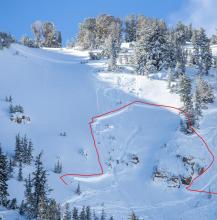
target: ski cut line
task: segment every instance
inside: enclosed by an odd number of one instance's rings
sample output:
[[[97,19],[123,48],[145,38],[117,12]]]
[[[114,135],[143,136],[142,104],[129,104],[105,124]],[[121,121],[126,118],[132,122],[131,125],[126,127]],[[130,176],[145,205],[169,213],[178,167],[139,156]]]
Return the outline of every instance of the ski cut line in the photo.
[[[93,141],[93,145],[97,156],[97,162],[101,171],[98,173],[83,174],[77,173],[65,174],[61,176],[60,177],[61,181],[66,185],[68,185],[68,183],[63,179],[68,176],[81,177],[93,177],[100,176],[104,174],[104,170],[100,159],[100,155],[96,142],[92,126],[95,122],[95,120],[118,112],[132,105],[139,104],[147,105],[156,107],[173,109],[178,111],[184,115],[187,120],[188,125],[192,132],[196,134],[196,135],[201,141],[206,149],[209,153],[211,157],[211,161],[207,167],[205,168],[201,174],[193,178],[190,184],[186,187],[185,187],[187,191],[202,193],[213,194],[217,194],[217,192],[212,192],[204,190],[196,189],[192,189],[192,186],[195,181],[200,177],[206,173],[212,166],[215,160],[215,157],[204,137],[192,126],[192,123],[188,113],[183,110],[183,109],[176,107],[168,105],[156,104],[148,102],[136,100],[136,101],[131,102],[122,106],[118,108],[102,114],[92,117],[90,122],[89,123],[89,127],[91,135]]]

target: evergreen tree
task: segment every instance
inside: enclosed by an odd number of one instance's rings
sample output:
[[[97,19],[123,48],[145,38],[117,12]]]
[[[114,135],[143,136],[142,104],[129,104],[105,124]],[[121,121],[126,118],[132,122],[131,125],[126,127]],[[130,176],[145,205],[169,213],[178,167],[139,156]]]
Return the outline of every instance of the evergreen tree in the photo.
[[[183,74],[180,76],[179,83],[179,90],[181,101],[183,102],[184,106],[187,106],[189,102],[189,100],[191,97],[191,81],[189,77],[185,74]]]
[[[100,220],[106,220],[106,214],[103,208],[102,210]]]
[[[76,194],[80,195],[81,194],[80,183],[78,183],[77,188],[75,192],[76,192]]]
[[[169,64],[168,58],[169,53],[167,39],[166,40],[167,34],[167,29],[166,24],[162,22],[154,21],[152,26],[151,29],[150,33],[148,33],[146,41],[146,68],[148,72],[153,73],[161,70],[168,67],[168,62]]]
[[[7,164],[6,156],[4,155],[2,151],[1,146],[0,147],[0,205],[6,206],[7,204],[7,196],[9,195],[8,192],[8,188],[7,181],[8,179]]]
[[[35,170],[33,173],[33,177],[32,182],[34,190],[33,195],[34,201],[34,205],[35,209],[34,211],[35,217],[40,216],[46,210],[44,210],[46,202],[47,202],[47,196],[49,192],[47,185],[47,171],[44,169],[42,161],[42,153],[41,153],[36,157],[35,164]]]
[[[212,86],[207,82],[200,76],[197,78],[196,85],[197,91],[199,96],[200,96],[202,104],[205,104],[214,102],[215,97],[214,94]]]
[[[58,160],[54,167],[54,173],[60,174],[62,171],[62,165],[59,160]]]
[[[21,142],[22,160],[23,163],[26,164],[28,163],[28,141],[26,136],[25,134],[24,138],[22,138]]]
[[[35,41],[37,46],[40,46],[41,42],[42,31],[42,27],[43,25],[41,21],[35,21],[32,25],[32,30],[35,36]]]
[[[210,46],[210,41],[208,37],[207,37],[204,29],[202,27],[200,30],[200,35],[199,33],[200,38],[201,46],[200,44],[201,52],[201,64],[200,66],[201,68],[200,72],[207,75],[212,65],[212,52]]]
[[[109,36],[112,35],[118,44],[120,44],[122,28],[122,23],[120,19],[109,15],[104,14],[99,16],[96,19],[96,32],[97,30],[96,37],[96,44],[98,48],[102,48],[105,49],[105,43]]]
[[[22,145],[22,141],[19,134],[16,136],[15,151],[15,158],[14,158],[16,162],[22,161],[22,158],[23,154],[22,156],[23,152]]]
[[[80,49],[101,49],[105,50],[106,46],[106,42],[110,35],[113,34],[115,35],[115,39],[120,39],[122,28],[122,23],[120,19],[109,15],[104,14],[94,18],[90,18],[86,19],[80,24],[79,31],[76,42],[77,47],[78,46],[82,48]]]
[[[9,209],[17,209],[17,202],[16,198],[13,198],[10,202],[8,206]]]
[[[145,75],[146,58],[145,55],[145,47],[144,42],[141,41],[143,40],[140,40],[136,42],[135,51],[135,72],[139,75]]]
[[[8,48],[11,44],[12,43],[16,42],[15,41],[15,39],[9,34],[4,32],[0,32],[0,49],[4,48],[4,47]]]
[[[168,31],[165,23],[161,21],[155,20],[153,20],[149,23],[145,24],[145,26],[140,30],[143,34],[138,38],[137,37],[137,42],[135,52],[135,64],[136,72],[139,74],[144,75],[144,72],[148,73],[154,73],[170,66],[171,66],[172,59],[171,54],[172,56],[171,50],[172,48],[168,40],[168,35],[167,33]]]
[[[69,203],[66,203],[65,208],[64,215],[63,216],[63,220],[71,220],[71,216],[72,218],[71,213]]]
[[[112,37],[114,36],[110,36],[108,40],[108,45],[107,43],[108,47],[107,46],[108,50],[108,54],[109,56],[108,67],[109,71],[115,71],[117,68],[117,56],[119,48],[118,48],[116,40]]]
[[[29,179],[25,179],[25,193],[24,191],[25,199],[25,203],[23,205],[23,209],[28,218],[31,219],[35,217],[35,202],[33,192],[33,188],[31,176],[29,173],[28,178]]]
[[[28,47],[33,48],[37,48],[38,46],[35,42],[35,41],[31,39],[27,36],[23,36],[20,41],[21,44]]]
[[[42,197],[41,196],[39,202],[38,206],[38,210],[37,219],[48,219],[48,215],[47,217],[48,211],[47,213],[48,209],[48,201],[44,201],[46,200]]]
[[[132,212],[129,217],[129,220],[138,220],[138,219],[134,212]]]
[[[165,68],[175,69],[177,61],[176,58],[176,44],[175,46],[174,41],[172,33],[168,30],[168,32],[166,36],[166,39],[167,43],[166,43],[168,48],[167,48],[168,50],[166,54],[165,64]]]
[[[22,167],[22,163],[20,160],[19,164],[18,173],[17,179],[18,181],[22,181],[23,180]]]
[[[89,206],[87,206],[86,209],[86,220],[91,220],[91,210]]]
[[[11,100],[13,100],[11,95],[10,94],[8,101],[11,102],[13,101]]]
[[[80,24],[79,31],[76,44],[81,47],[83,49],[95,49],[97,47],[96,42],[96,36],[97,32],[96,25],[96,19],[94,18],[89,18],[85,20],[84,21],[84,22]]]
[[[180,45],[185,46],[186,44],[187,39],[189,38],[188,33],[188,27],[181,22],[178,22],[176,26],[174,31],[176,39],[179,43]]]
[[[46,210],[46,218],[44,219],[49,220],[61,220],[61,216],[60,205],[56,203],[57,202],[53,199],[49,199]],[[71,220],[71,218],[69,219]]]
[[[33,157],[32,153],[34,148],[33,149],[33,144],[31,140],[28,142],[28,144],[26,154],[27,161],[26,159],[26,161],[28,165],[30,165],[33,159]]]
[[[168,76],[167,80],[168,86],[167,85],[168,89],[171,89],[171,84],[174,80],[174,74],[171,68],[169,68],[168,71]]]
[[[170,34],[170,38],[171,44],[174,50],[175,69],[175,74],[177,78],[178,76],[184,73],[185,73],[185,68],[187,59],[185,49],[186,42],[185,25],[181,24],[183,23],[178,23],[175,29],[176,30],[171,30]]]
[[[26,210],[26,205],[23,199],[19,207],[19,213],[20,215],[24,215]]]
[[[98,216],[96,214],[94,210],[93,215],[93,220],[99,220]]]
[[[130,15],[126,17],[125,22],[125,41],[127,42],[131,42],[136,41],[136,37],[137,25],[137,17],[134,15]]]
[[[176,77],[178,77],[184,73],[185,73],[186,67],[186,61],[187,63],[186,55],[183,49],[180,46],[179,50],[181,51],[177,52],[177,60],[175,69],[175,73]]]
[[[183,103],[184,107],[183,109],[187,115],[185,115],[186,117],[186,132],[191,132],[191,130],[189,130],[190,125],[194,126],[195,124],[195,116],[192,99],[191,88],[191,80],[184,74],[180,76],[179,87],[179,92],[181,100]]]
[[[202,117],[202,100],[200,88],[200,78],[201,77],[197,78],[196,82],[196,86],[194,96],[194,106],[196,119],[198,120],[201,115]]]
[[[13,177],[13,170],[14,170],[13,166],[13,162],[11,158],[9,159],[8,168],[8,177],[11,178]]]
[[[194,62],[193,63],[198,67],[199,73],[200,74],[205,74],[207,75],[210,68],[211,68],[212,62],[212,53],[210,47],[210,41],[206,35],[205,31],[202,27],[201,29],[197,30],[194,31],[192,37],[192,43],[194,48],[193,51],[193,58]]]
[[[190,42],[192,38],[193,32],[192,24],[189,24],[188,29],[187,27],[186,39],[189,43]]]
[[[33,145],[31,141],[31,139],[29,142],[26,136],[26,134],[22,139],[19,134],[16,136],[15,153],[15,158],[14,156],[15,162],[22,162],[22,163],[30,165],[33,158],[32,153],[33,149]]]
[[[53,47],[57,48],[61,48],[62,46],[62,35],[60,31],[55,31],[53,42]]]
[[[83,206],[81,211],[80,214],[79,220],[86,220],[86,216],[85,207]]]
[[[79,220],[78,211],[78,209],[74,207],[73,209],[72,216],[72,220]]]
[[[43,45],[43,46],[48,47],[60,47],[60,44],[59,46],[61,39],[61,33],[56,31],[54,24],[51,22],[45,22],[44,24],[43,22],[42,31],[43,35],[45,39]]]

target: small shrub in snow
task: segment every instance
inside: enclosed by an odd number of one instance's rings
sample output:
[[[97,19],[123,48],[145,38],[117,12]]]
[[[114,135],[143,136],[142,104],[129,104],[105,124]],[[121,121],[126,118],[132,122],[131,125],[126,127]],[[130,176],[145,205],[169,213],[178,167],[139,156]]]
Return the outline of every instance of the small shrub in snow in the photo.
[[[80,64],[84,64],[88,63],[88,60],[82,60],[81,59]]]
[[[182,176],[181,179],[182,184],[186,185],[190,185],[191,181],[192,181],[192,177],[190,176],[186,177]]]
[[[79,152],[79,154],[83,156],[87,159],[88,154],[87,151],[86,153],[84,149],[80,149]]]
[[[90,60],[100,60],[102,57],[103,56],[99,53],[89,52],[89,56]]]
[[[15,106],[11,104],[10,106],[10,110],[9,108],[11,114],[16,113],[24,113],[24,108],[20,105],[15,105]]]
[[[19,124],[23,123],[27,123],[30,122],[30,117],[29,117],[25,115],[24,114],[24,108],[20,105],[16,105],[10,104],[9,111],[11,115],[10,118],[10,120],[15,122]]]
[[[140,163],[139,162],[139,157],[135,154],[129,154],[128,157],[131,163],[136,164]]]
[[[12,100],[12,96],[6,96],[5,99],[6,102],[12,102],[13,98]]]
[[[66,132],[60,132],[60,136],[65,137],[67,136]]]

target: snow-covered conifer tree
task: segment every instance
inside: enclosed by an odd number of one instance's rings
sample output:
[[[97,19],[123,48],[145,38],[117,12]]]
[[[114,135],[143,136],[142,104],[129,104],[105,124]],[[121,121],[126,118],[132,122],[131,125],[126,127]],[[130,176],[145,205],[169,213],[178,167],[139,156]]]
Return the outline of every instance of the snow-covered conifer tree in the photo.
[[[22,167],[22,163],[23,162],[19,161],[18,174],[17,179],[18,181],[22,181],[23,180]]]
[[[71,216],[72,218],[71,213],[71,212],[70,208],[69,203],[66,203],[64,212],[63,216],[63,220],[71,220]]]
[[[132,212],[129,217],[129,220],[138,220],[138,219],[135,213],[133,212]]]
[[[102,210],[100,220],[106,220],[106,214],[103,208]]]
[[[119,50],[117,42],[114,38],[113,36],[110,36],[108,40],[108,42],[107,46],[109,58],[108,63],[108,70],[111,71],[115,71],[117,68],[117,62],[118,50]]]
[[[56,164],[55,162],[54,169],[54,173],[56,173],[60,174],[62,171],[62,163],[58,160]]]
[[[10,157],[8,165],[8,177],[11,178],[13,177],[13,173],[14,167],[13,169],[14,163],[13,165],[13,161]]]
[[[35,171],[33,172],[33,176],[32,183],[34,191],[33,194],[35,211],[34,209],[35,218],[41,214],[45,211],[44,209],[46,204],[47,198],[49,191],[47,184],[47,171],[44,169],[42,161],[42,153],[41,153],[36,157],[35,164]]]
[[[130,15],[126,17],[125,22],[125,41],[127,42],[131,42],[136,41],[136,37],[137,25],[137,17],[134,15]]]
[[[86,220],[91,220],[92,219],[91,216],[91,211],[90,206],[87,206],[86,209]]]
[[[34,218],[35,214],[35,202],[33,192],[33,185],[31,175],[29,174],[27,179],[25,179],[25,189],[24,193],[25,197],[24,208],[24,212],[27,216],[27,217],[31,219],[32,218]]]
[[[205,74],[207,75],[212,64],[212,53],[210,47],[210,41],[206,35],[205,31],[202,27],[201,29],[197,30],[194,31],[192,36],[193,52],[193,57],[194,63],[198,68],[199,74]]]
[[[215,98],[212,86],[206,81],[201,77],[203,76],[199,76],[197,79],[196,84],[197,90],[201,99],[201,102],[204,104],[215,102],[214,101]]]
[[[43,35],[45,40],[44,41],[43,46],[48,47],[53,47],[53,40],[55,36],[56,31],[55,28],[54,24],[51,22],[45,22],[44,24],[43,22],[42,31]]]
[[[186,124],[186,132],[191,132],[189,129],[189,125],[195,126],[195,113],[194,111],[192,98],[191,89],[192,89],[191,82],[190,78],[185,74],[184,74],[180,76],[179,85],[179,92],[181,100],[183,103],[183,110],[187,113]]]
[[[79,220],[86,220],[86,216],[85,207],[83,205],[81,212],[80,213]]]
[[[45,213],[46,218],[44,219],[48,220],[46,219],[51,220],[61,220],[61,216],[60,205],[58,204],[57,203],[54,199],[49,199],[47,203],[46,214]],[[71,218],[69,219],[71,220]]]
[[[78,209],[75,207],[74,206],[72,213],[72,220],[79,220]]]
[[[33,151],[34,147],[33,149],[33,144],[31,140],[30,139],[28,143],[26,155],[27,161],[26,160],[27,164],[29,164],[30,165],[33,159],[33,154],[32,156]]]
[[[32,24],[32,30],[35,36],[35,41],[37,46],[40,46],[42,33],[42,27],[43,25],[41,21],[38,20],[36,21]]]
[[[21,139],[19,134],[17,135],[16,136],[15,151],[15,156],[14,158],[16,162],[22,161],[23,152],[22,145],[22,139]]]
[[[76,194],[80,195],[81,194],[80,183],[78,183],[76,191]]]
[[[0,145],[0,205],[6,206],[7,204],[7,196],[9,195],[8,192],[8,183],[7,185],[8,178],[7,165],[7,161],[6,157],[3,153]]]

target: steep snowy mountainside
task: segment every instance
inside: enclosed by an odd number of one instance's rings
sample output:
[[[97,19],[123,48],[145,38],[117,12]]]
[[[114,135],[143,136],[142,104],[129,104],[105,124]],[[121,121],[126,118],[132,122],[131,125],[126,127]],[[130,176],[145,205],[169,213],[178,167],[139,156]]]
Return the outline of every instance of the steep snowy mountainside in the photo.
[[[208,203],[204,195],[199,195],[187,192],[184,186],[174,187],[174,183],[169,179],[163,182],[157,180],[153,182],[153,173],[158,169],[165,171],[170,175],[187,175],[189,171],[177,155],[186,156],[193,156],[201,167],[208,164],[210,157],[196,136],[186,136],[179,131],[179,116],[177,112],[166,109],[136,104],[117,113],[96,120],[93,125],[93,129],[105,174],[104,176],[89,178],[65,177],[69,185],[65,186],[60,180],[59,175],[53,173],[54,164],[59,159],[63,166],[63,173],[99,173],[99,168],[88,124],[92,117],[118,108],[137,99],[162,104],[180,107],[181,103],[177,94],[171,94],[167,88],[167,84],[165,80],[148,79],[144,76],[131,75],[125,72],[113,73],[107,71],[105,61],[88,61],[88,51],[80,51],[69,49],[30,49],[14,43],[9,49],[0,50],[0,116],[1,120],[0,133],[0,141],[4,150],[8,155],[12,155],[15,141],[15,136],[19,133],[32,139],[35,148],[34,156],[43,150],[43,160],[49,172],[49,184],[52,189],[51,195],[64,206],[68,201],[71,206],[81,207],[88,204],[97,211],[105,209],[107,213],[112,214],[117,218],[121,216],[126,217],[132,209],[144,219],[176,219],[178,214],[181,218],[190,219],[197,215],[199,219],[207,219],[203,210]],[[217,131],[213,117],[216,117],[216,106],[214,105],[204,112],[204,118],[201,123],[201,132],[215,148],[215,135]],[[19,124],[10,120],[9,103],[5,101],[5,96],[13,96],[13,104],[21,104],[24,108],[24,113],[30,119]],[[17,170],[15,170],[15,177],[9,181],[9,189],[11,198],[17,196],[19,203],[23,196],[23,183],[16,180]],[[197,187],[215,187],[215,175],[208,174],[208,179],[202,179]],[[74,192],[79,181],[80,182],[82,194],[77,196]],[[24,177],[33,170],[32,166],[24,166]],[[208,215],[213,219],[214,211]],[[66,132],[65,136],[59,134]],[[172,186],[168,188],[168,182]],[[213,199],[212,205],[216,203]],[[212,172],[215,173],[215,166]],[[159,76],[164,74],[159,72]]]

